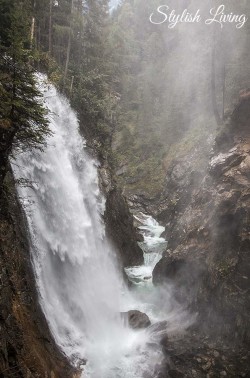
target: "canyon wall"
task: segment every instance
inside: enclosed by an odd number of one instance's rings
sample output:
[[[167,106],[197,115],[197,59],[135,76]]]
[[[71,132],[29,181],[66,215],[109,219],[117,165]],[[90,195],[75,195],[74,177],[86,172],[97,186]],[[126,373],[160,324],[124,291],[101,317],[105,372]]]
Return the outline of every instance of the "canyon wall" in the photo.
[[[168,240],[168,248],[163,257],[154,269],[154,284],[159,284],[166,280],[172,280],[176,282],[179,299],[194,311],[198,311],[200,326],[209,333],[213,332],[216,336],[224,334],[231,339],[241,341],[249,341],[249,298],[248,294],[250,265],[249,255],[250,241],[250,226],[249,222],[250,206],[250,133],[249,128],[250,110],[250,100],[248,96],[240,98],[239,102],[227,123],[221,130],[215,141],[212,153],[208,160],[207,169],[198,171],[194,169],[194,161],[199,159],[199,149],[185,159],[173,162],[167,173],[165,184],[164,199],[159,207],[158,218],[166,227],[166,236]]]

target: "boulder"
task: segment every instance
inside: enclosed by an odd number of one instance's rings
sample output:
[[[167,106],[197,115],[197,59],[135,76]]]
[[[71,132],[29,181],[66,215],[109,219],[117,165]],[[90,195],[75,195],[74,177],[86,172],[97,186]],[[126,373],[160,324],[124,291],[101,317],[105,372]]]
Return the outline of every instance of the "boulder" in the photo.
[[[232,168],[239,165],[246,157],[245,155],[241,155],[243,154],[239,152],[238,153],[236,148],[232,148],[228,153],[221,153],[212,158],[210,162],[210,174],[211,174],[215,176],[219,176],[228,171]]]
[[[151,324],[151,323],[148,316],[144,313],[137,310],[131,310],[127,312],[122,312],[122,315],[132,329],[140,329],[149,327]]]

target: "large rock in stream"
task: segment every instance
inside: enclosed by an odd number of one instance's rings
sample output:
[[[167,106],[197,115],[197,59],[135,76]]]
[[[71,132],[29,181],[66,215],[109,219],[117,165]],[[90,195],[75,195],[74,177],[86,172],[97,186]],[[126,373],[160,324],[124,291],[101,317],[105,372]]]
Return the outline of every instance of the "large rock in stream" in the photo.
[[[129,326],[133,329],[140,329],[149,327],[151,324],[149,317],[144,313],[137,310],[129,310],[131,311],[121,313],[123,318],[127,321]]]

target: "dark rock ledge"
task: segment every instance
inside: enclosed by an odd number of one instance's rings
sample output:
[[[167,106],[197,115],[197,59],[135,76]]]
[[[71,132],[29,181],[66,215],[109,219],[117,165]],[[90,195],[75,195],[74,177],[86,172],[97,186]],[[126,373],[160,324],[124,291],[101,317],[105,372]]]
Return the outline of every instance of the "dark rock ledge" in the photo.
[[[119,252],[119,258],[121,262],[123,267],[143,264],[143,253],[137,243],[140,237],[137,233],[133,225],[133,218],[128,206],[126,199],[122,195],[119,189],[113,188],[107,193],[106,208],[104,217],[105,219],[107,234]]]

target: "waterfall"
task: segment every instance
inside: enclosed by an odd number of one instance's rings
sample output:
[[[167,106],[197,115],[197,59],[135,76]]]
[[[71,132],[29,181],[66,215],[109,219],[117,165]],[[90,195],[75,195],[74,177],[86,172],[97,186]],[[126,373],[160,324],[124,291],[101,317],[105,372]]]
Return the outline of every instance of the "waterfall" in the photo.
[[[78,130],[78,120],[66,99],[59,95],[53,86],[48,84],[43,76],[39,76],[40,87],[46,105],[50,112],[49,117],[52,134],[49,138],[43,151],[33,150],[23,152],[17,151],[12,165],[15,177],[24,179],[29,185],[19,187],[18,190],[28,222],[32,260],[40,303],[55,341],[72,362],[83,369],[83,377],[96,378],[132,378],[157,377],[159,368],[163,359],[163,352],[154,335],[149,329],[131,330],[120,312],[137,309],[146,312],[153,324],[167,318],[170,330],[182,322],[180,305],[173,305],[170,288],[160,290],[152,285],[152,271],[162,252],[166,242],[161,236],[163,229],[153,218],[141,214],[140,227],[144,237],[144,241],[141,246],[144,250],[145,264],[140,267],[132,267],[126,270],[128,275],[135,274],[139,280],[139,285],[129,291],[123,281],[123,276],[117,266],[116,256],[109,242],[106,238],[102,218],[105,202],[99,190],[97,169],[99,163],[87,153],[84,141]]]
[[[145,331],[136,332],[128,328],[119,312],[128,310],[133,305],[128,303],[130,297],[123,284],[122,276],[117,268],[115,255],[105,236],[101,214],[103,210],[103,200],[98,187],[97,162],[87,153],[83,138],[79,135],[77,117],[66,100],[58,94],[53,86],[45,83],[43,77],[39,77],[41,89],[44,95],[44,101],[50,112],[50,127],[53,134],[48,140],[44,151],[30,151],[17,154],[13,166],[15,177],[27,180],[30,184],[18,189],[28,221],[32,259],[41,305],[52,333],[57,343],[71,360],[79,364],[81,360],[86,359],[83,376],[94,378],[140,378],[144,371],[149,371],[151,363],[145,352],[147,335]]]
[[[142,213],[139,213],[133,216],[139,224],[138,228],[143,237],[143,242],[138,243],[143,251],[144,257],[144,264],[141,266],[137,266],[125,268],[125,270],[128,276],[130,281],[134,284],[143,287],[148,286],[152,287],[152,275],[154,267],[158,263],[162,256],[163,251],[167,248],[167,243],[165,239],[161,235],[165,230],[164,226],[160,226],[158,222],[151,216],[146,215]]]

